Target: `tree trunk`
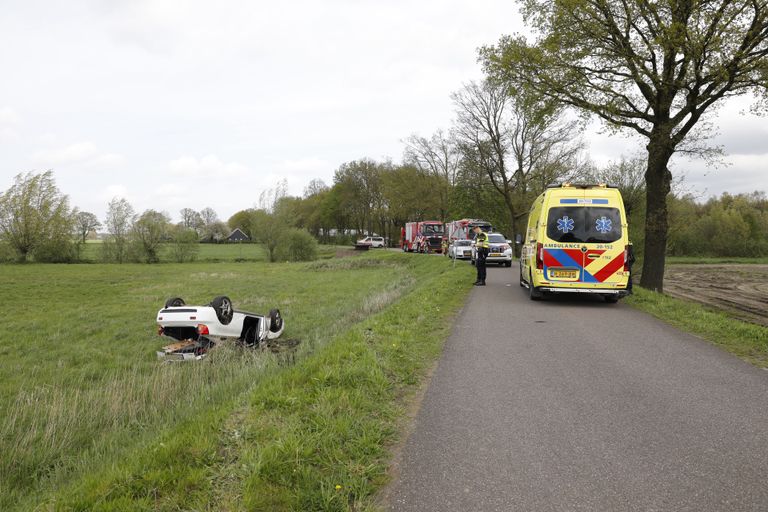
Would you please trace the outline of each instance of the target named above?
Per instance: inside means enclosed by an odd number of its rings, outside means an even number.
[[[672,142],[663,138],[652,137],[647,147],[648,151],[648,161],[645,175],[646,187],[646,205],[645,236],[642,274],[640,284],[644,288],[659,292],[663,292],[663,283],[668,230],[668,221],[667,198],[671,188],[672,175],[667,166],[674,150]]]
[[[507,196],[505,199],[505,203],[508,209],[510,217],[510,226],[509,226],[513,233],[511,236],[514,236],[515,229],[516,223],[516,215],[515,208],[513,204],[511,199]],[[517,248],[514,244],[512,246],[513,254],[516,258],[519,256]]]

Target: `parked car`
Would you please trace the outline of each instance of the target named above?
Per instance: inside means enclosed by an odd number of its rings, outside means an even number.
[[[187,306],[182,298],[170,298],[157,313],[158,334],[176,340],[157,352],[158,358],[164,360],[199,360],[206,356],[209,351],[220,343],[232,342],[245,347],[255,348],[270,340],[276,339],[283,333],[284,327],[283,319],[278,309],[272,309],[267,316],[234,309],[229,298],[225,296],[219,296],[205,306]]]
[[[369,236],[357,241],[355,245],[368,245],[372,248],[381,248],[385,247],[385,241],[384,237],[373,236]]]
[[[472,240],[454,240],[448,248],[448,255],[450,258],[463,259],[471,259],[472,253]]]
[[[485,261],[488,263],[496,263],[507,267],[511,267],[513,255],[513,251],[511,245],[511,241],[506,239],[503,234],[497,233],[488,233],[489,250],[489,254]],[[472,242],[471,262],[474,266],[477,257],[477,253],[474,240]]]

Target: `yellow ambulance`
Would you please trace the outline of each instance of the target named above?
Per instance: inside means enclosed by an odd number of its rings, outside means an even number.
[[[549,188],[535,200],[530,211],[526,234],[518,237],[523,244],[520,261],[520,285],[527,289],[531,300],[538,300],[546,293],[581,293],[602,295],[607,302],[614,303],[631,292],[630,272],[634,257],[628,235],[626,214],[619,190],[605,185],[580,185],[568,183]]]

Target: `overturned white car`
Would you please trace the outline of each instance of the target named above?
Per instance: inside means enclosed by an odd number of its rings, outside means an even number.
[[[254,348],[269,340],[278,338],[284,330],[284,322],[279,310],[273,308],[267,316],[236,310],[227,296],[219,296],[205,306],[187,306],[182,298],[170,298],[157,314],[158,334],[177,340],[157,352],[158,359],[167,360],[199,360],[206,356],[209,350],[218,344],[229,341],[245,347]]]

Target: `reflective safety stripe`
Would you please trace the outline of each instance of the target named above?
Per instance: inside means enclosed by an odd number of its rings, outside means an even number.
[[[586,257],[591,254],[601,255],[607,251],[601,250],[588,250],[585,254],[577,249],[544,249],[544,254],[543,261],[546,273],[548,268],[553,267],[564,267],[573,269],[580,272],[580,281],[586,283],[599,283],[604,282],[612,276],[616,272],[622,268],[624,264],[624,255],[623,251],[613,257],[606,265],[605,260],[593,260]],[[597,268],[602,263],[603,263],[603,268]]]
[[[487,234],[483,232],[482,232],[476,235],[476,246],[482,248],[489,248],[489,244]]]

